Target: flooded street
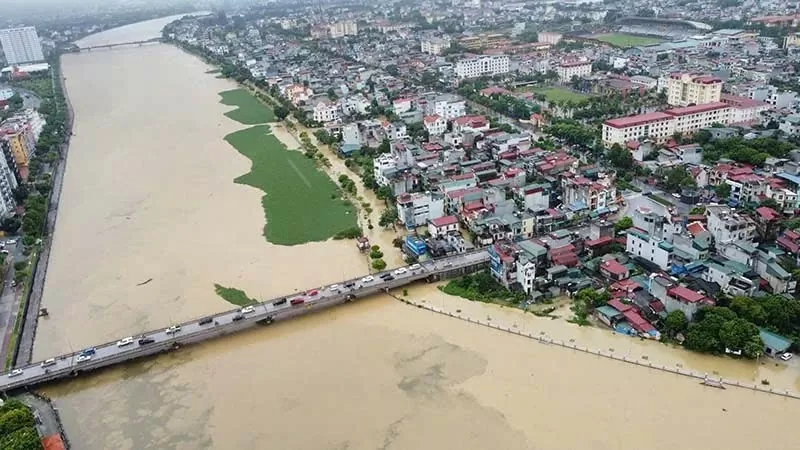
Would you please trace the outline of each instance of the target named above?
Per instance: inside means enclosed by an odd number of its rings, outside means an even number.
[[[701,386],[694,380],[598,358],[463,322],[379,296],[266,328],[260,328],[45,388],[57,405],[73,448],[84,450],[199,449],[505,449],[707,449],[795,449],[790,429],[800,410],[800,401],[737,389],[720,390]],[[213,283],[239,288],[260,299],[364,274],[368,265],[352,241],[333,241],[289,247],[270,245],[261,234],[264,220],[260,191],[232,181],[249,170],[249,161],[222,140],[224,136],[243,127],[222,115],[231,108],[220,104],[217,93],[236,86],[213,76],[203,62],[165,44],[64,56],[62,65],[76,120],[44,296],[51,318],[40,321],[34,357],[39,359],[231,307],[214,293]],[[409,298],[468,314],[544,332],[559,339],[575,339],[590,347],[605,348],[745,380],[768,378],[775,387],[796,388],[797,370],[703,357],[655,343],[626,338],[595,328],[577,328],[561,319],[550,320],[442,295],[432,285],[410,287]],[[153,24],[142,24],[141,36],[133,26],[113,39],[134,40],[152,32]]]

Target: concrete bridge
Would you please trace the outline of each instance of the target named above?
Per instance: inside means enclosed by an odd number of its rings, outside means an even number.
[[[153,39],[138,41],[123,42],[119,43],[105,44],[86,47],[80,47],[75,51],[79,52],[90,51],[100,49],[110,49],[115,47],[126,46],[141,46],[147,44],[158,43],[163,40],[160,38],[153,38]]]
[[[130,337],[130,342],[124,337],[95,346],[88,359],[80,356],[84,351],[61,355],[0,374],[0,393],[23,389],[66,378],[77,376],[83,373],[171,350],[244,330],[258,324],[269,324],[355,300],[359,298],[401,287],[417,281],[424,280],[429,282],[477,271],[488,265],[489,255],[484,249],[447,258],[439,259],[380,273],[357,279],[347,280],[322,288],[312,295],[307,291],[305,295],[296,293],[255,304],[252,311],[246,312],[239,308],[178,324],[181,330],[170,334],[165,328]],[[382,278],[391,274],[391,279]]]

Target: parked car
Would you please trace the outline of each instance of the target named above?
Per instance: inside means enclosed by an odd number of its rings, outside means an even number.
[[[351,281],[344,284],[344,287],[349,289],[354,287],[356,283]]]
[[[279,306],[287,303],[287,299],[285,298],[283,298],[277,301],[273,302],[273,306]]]
[[[315,289],[314,289],[307,291],[306,295],[311,297],[315,296],[319,294],[319,291]]]
[[[141,345],[146,345],[152,343],[156,341],[152,338],[148,337],[142,337],[144,338],[140,338],[138,342],[140,346]]]
[[[79,355],[75,358],[75,362],[77,363],[80,363],[85,362],[91,360],[92,357],[88,355]]]
[[[243,308],[242,308],[240,312],[243,314],[247,314],[254,313],[255,311],[255,307],[253,306],[248,306]]]
[[[23,370],[19,369],[15,369],[8,374],[8,377],[11,378],[19,376],[23,374]]]
[[[213,318],[209,317],[205,318],[204,318],[199,321],[198,320],[198,325],[203,325],[210,324],[213,320]]]
[[[181,331],[181,326],[179,325],[175,325],[171,326],[165,330],[165,333],[169,335],[170,334],[175,334]]]
[[[340,286],[338,284],[334,284],[329,287],[329,290],[335,292],[339,290]]]
[[[233,316],[232,321],[233,322],[239,321],[244,319],[244,316],[241,314],[235,314],[237,315]]]
[[[360,280],[364,283],[368,283],[374,281],[375,278],[372,276],[367,276],[361,279],[363,280]]]
[[[403,267],[396,269],[394,272],[395,275],[401,275],[406,273],[407,271],[407,269]]]
[[[301,298],[295,298],[290,301],[292,306],[300,305],[304,303],[305,301],[305,299]]]
[[[417,263],[413,264],[414,265],[409,266],[409,270],[414,271],[421,269],[421,265]]]
[[[80,352],[80,355],[85,356],[90,356],[95,354],[96,353],[96,349],[95,347],[91,347],[85,349]]]
[[[780,355],[780,359],[784,361],[789,361],[794,356],[792,355],[794,354],[786,352],[788,353],[782,353],[784,354]]]

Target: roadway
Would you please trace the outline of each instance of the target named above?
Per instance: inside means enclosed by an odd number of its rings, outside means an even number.
[[[252,312],[245,314],[238,308],[202,318],[180,323],[180,331],[169,335],[164,327],[133,337],[133,342],[124,346],[118,346],[118,342],[126,337],[95,346],[90,359],[79,362],[78,357],[83,351],[57,356],[49,360],[50,364],[45,367],[42,361],[0,374],[0,391],[5,392],[16,389],[25,388],[151,355],[250,328],[258,323],[267,324],[315,311],[409,284],[413,282],[462,270],[471,270],[485,265],[489,259],[488,251],[480,250],[473,252],[442,259],[427,261],[421,264],[378,273],[362,278],[341,281],[337,284],[290,295],[255,304]],[[152,342],[140,345],[140,338],[150,338]],[[303,304],[291,305],[293,299],[303,299]],[[386,280],[380,276],[390,274],[394,279]],[[242,319],[234,321],[234,317],[242,315]],[[285,300],[281,305],[275,304]]]

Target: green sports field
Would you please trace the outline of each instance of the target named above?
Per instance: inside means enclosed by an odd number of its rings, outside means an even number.
[[[619,33],[611,33],[594,36],[593,38],[603,42],[605,42],[618,47],[633,47],[657,44],[663,42],[663,39]]]
[[[555,101],[568,101],[579,102],[588,98],[590,96],[572,91],[568,89],[553,87],[548,87],[546,88],[536,88],[532,91],[544,95],[548,101],[554,102]]]

